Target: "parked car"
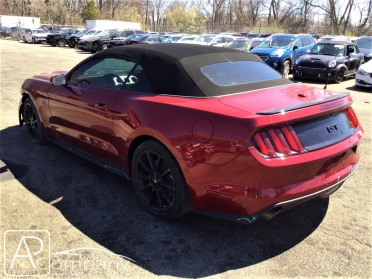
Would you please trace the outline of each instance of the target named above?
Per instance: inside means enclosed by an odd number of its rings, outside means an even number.
[[[177,41],[176,43],[188,43],[194,40],[198,37],[200,36],[197,35],[186,35],[184,36],[178,40]]]
[[[161,35],[156,35],[147,34],[136,37],[126,42],[127,45],[146,44],[155,44],[162,43],[164,39]]]
[[[329,35],[321,37],[318,40],[318,42],[323,42],[340,41],[344,41],[351,42],[350,38],[349,38],[345,36],[327,36]]]
[[[258,55],[264,62],[279,72],[286,77],[287,77],[292,69],[293,65],[297,58],[305,54],[306,51],[310,49],[314,46],[316,42],[314,38],[310,35],[306,34],[273,34],[272,36],[268,37],[263,41],[255,48],[250,51],[250,53]]]
[[[30,42],[34,43],[32,44],[46,42],[46,38],[49,33],[42,29],[27,29],[29,30],[25,30],[23,37],[24,38],[22,38],[25,43]]]
[[[68,34],[65,38],[66,43],[68,44],[70,48],[73,48],[77,46],[78,42],[83,35],[87,35],[92,34],[97,31],[90,29],[84,29],[82,30],[81,30],[77,33],[69,35]]]
[[[237,49],[243,51],[249,51],[251,46],[252,40],[250,40],[246,38],[237,38],[224,46],[224,47]]]
[[[97,52],[99,49],[99,44],[100,39],[111,39],[119,35],[122,35],[121,32],[116,29],[106,29],[96,35],[90,35],[89,37],[85,38],[85,50],[90,52],[93,53]]]
[[[201,35],[192,41],[190,41],[191,44],[208,45],[221,47],[234,40],[237,37],[227,34],[205,34]]]
[[[29,29],[30,28],[16,27],[12,27],[8,30],[10,31],[10,36],[11,38],[16,40],[20,40],[22,39],[24,35],[24,31]]]
[[[33,143],[40,144],[49,140],[113,172],[132,180],[140,202],[149,212],[162,219],[174,219],[191,211],[244,223],[250,223],[261,216],[269,219],[281,212],[313,198],[326,197],[335,192],[358,167],[360,160],[359,144],[363,134],[363,130],[351,106],[353,100],[349,94],[320,89],[300,83],[293,83],[264,63],[255,55],[233,49],[185,44],[153,44],[121,47],[104,50],[88,57],[68,72],[58,71],[48,74],[44,73],[25,80],[21,89],[21,99],[18,109],[20,125],[25,127],[25,133]]]
[[[367,62],[372,59],[372,36],[363,36],[356,40],[355,42],[361,52],[363,53],[364,57],[364,61]]]
[[[359,50],[355,43],[344,41],[332,41],[330,42],[317,43],[307,54],[300,57],[296,60],[293,69],[293,78],[313,79],[334,81],[336,83],[341,83],[345,77],[354,76],[358,68],[364,61],[363,55]]]
[[[98,46],[98,51],[102,50],[107,48],[111,40],[122,40],[134,34],[141,34],[139,35],[145,34],[145,32],[141,30],[125,29],[124,30],[120,30],[115,33],[109,38],[103,38],[99,39]]]
[[[67,29],[62,29],[59,33],[49,34],[48,34],[46,39],[46,43],[52,46],[56,46],[57,45],[61,47],[63,47],[66,45],[67,41],[66,42],[66,37],[70,35],[79,33],[81,30],[82,29],[78,29],[66,28]]]
[[[107,48],[111,48],[121,46],[128,45],[131,40],[136,38],[144,36],[141,34],[134,34],[132,35],[131,35],[122,40],[110,40],[108,45]]]
[[[361,65],[357,71],[355,77],[355,86],[359,87],[372,88],[372,59],[366,63]]]
[[[0,37],[10,37],[10,31],[8,27],[0,27]]]
[[[89,40],[91,37],[95,37],[100,36],[98,35],[104,31],[105,30],[99,29],[91,29],[94,31],[88,33],[85,35],[81,36],[79,42],[78,40],[77,48],[78,48],[83,51],[86,51],[86,44],[85,40]]]
[[[256,47],[264,40],[266,39],[264,38],[253,38],[250,46],[249,51]]]
[[[266,38],[270,36],[271,35],[273,34],[263,33],[249,33],[251,34],[247,34],[245,37],[248,39],[259,38]]]
[[[162,43],[175,43],[181,39],[188,34],[173,34],[175,35],[171,35],[163,40]],[[164,37],[164,35],[161,36]]]
[[[190,41],[190,44],[192,44],[207,45],[218,35],[214,34],[204,34],[200,35],[195,39],[192,41]]]

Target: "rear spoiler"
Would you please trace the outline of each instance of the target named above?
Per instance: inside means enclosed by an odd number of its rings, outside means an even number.
[[[261,115],[272,115],[290,111],[315,105],[343,98],[350,95],[350,93],[346,92],[333,96],[329,97],[319,100],[317,100],[303,104],[274,109],[258,112],[254,114]],[[339,100],[341,101],[336,102],[320,108],[322,110],[323,110],[339,106],[343,104],[344,104],[344,100]]]

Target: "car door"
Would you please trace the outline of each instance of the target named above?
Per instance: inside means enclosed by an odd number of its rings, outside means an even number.
[[[28,29],[24,31],[24,35],[22,35],[26,38],[25,39],[27,42],[32,41],[32,30]]]
[[[347,48],[347,59],[349,60],[348,69],[348,73],[351,74],[356,72],[359,67],[361,61],[360,60],[360,55],[358,55],[357,50],[354,45],[348,45]]]
[[[297,46],[298,48],[293,51],[293,61],[295,61],[301,56],[305,54],[308,48],[309,43],[308,38],[304,37],[303,38],[299,37],[301,38],[297,38],[293,46]]]
[[[101,158],[106,158],[111,146],[112,136],[113,120],[115,117],[115,107],[118,96],[126,76],[136,63],[116,58],[102,58],[100,59],[92,59],[81,65],[67,76],[66,84],[61,86],[52,86],[49,92],[49,105],[52,115],[50,120],[51,126],[58,138],[67,143]]]

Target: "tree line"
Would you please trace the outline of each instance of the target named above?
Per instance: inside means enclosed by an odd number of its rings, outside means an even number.
[[[281,32],[294,33],[343,34],[358,36],[363,35],[371,35],[372,17],[372,0],[324,0],[320,2],[316,0],[94,0],[3,0],[0,6],[0,14],[5,15],[30,16],[40,17],[42,23],[52,23],[64,25],[84,25],[86,19],[101,19],[140,22],[143,29],[155,31],[174,31],[188,33],[215,32],[260,32],[264,31],[268,33]]]

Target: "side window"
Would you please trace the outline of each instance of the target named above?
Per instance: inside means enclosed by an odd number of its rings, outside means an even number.
[[[145,73],[145,72],[142,67],[138,64],[137,65],[131,74],[125,79],[125,83],[122,89],[123,90],[127,91],[142,92],[149,93],[153,93],[153,91]]]
[[[352,54],[350,53],[356,54],[357,52],[357,51],[354,45],[349,45],[348,47],[347,45],[347,50],[348,54]]]
[[[303,44],[303,46],[307,46],[311,45],[309,38],[302,38]]]
[[[128,30],[124,31],[124,36],[126,37],[131,35],[134,34],[134,31],[126,31]]]
[[[103,58],[99,59],[91,60],[86,63],[82,65],[71,74],[69,81],[88,85],[96,87],[112,89],[116,90],[120,90],[123,85],[125,80],[136,64],[135,62],[122,59],[112,58]]]
[[[294,46],[298,46],[300,48],[304,46],[302,40],[302,38],[299,38],[295,41]]]

